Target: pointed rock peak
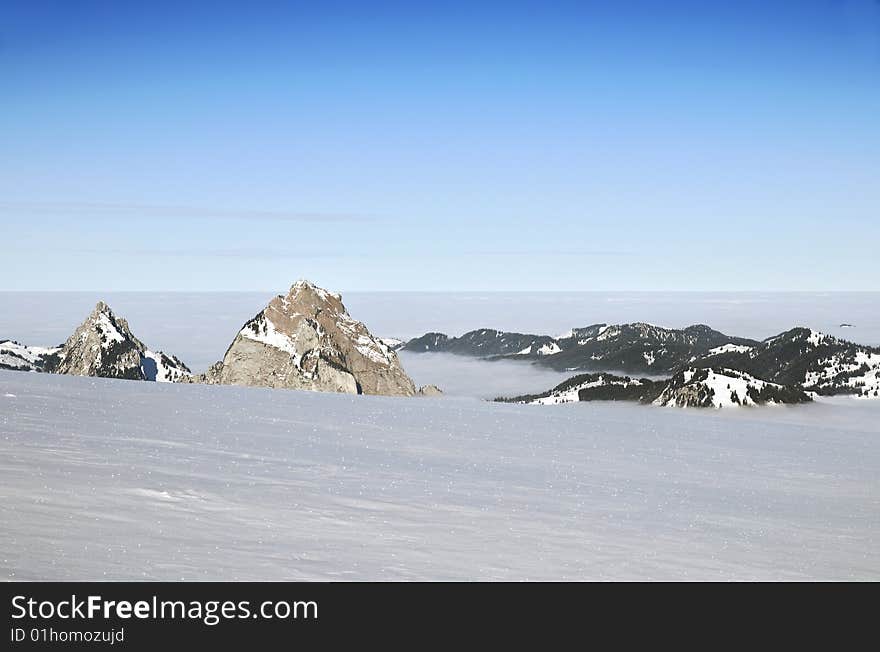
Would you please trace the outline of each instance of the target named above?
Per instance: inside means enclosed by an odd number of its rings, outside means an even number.
[[[94,309],[84,323],[98,321],[102,321],[102,317],[106,317],[110,322],[126,329],[128,328],[127,321],[123,318],[117,316],[109,305],[104,301],[102,300],[97,302]]]
[[[58,351],[57,358],[47,370],[62,374],[105,377],[138,380],[148,380],[174,382],[190,374],[185,365],[173,356],[152,352],[132,333],[126,320],[116,316],[104,301],[99,301],[94,309]]]
[[[322,301],[326,301],[331,298],[341,302],[342,298],[341,294],[329,291],[318,286],[306,279],[301,279],[292,285],[287,296],[288,300],[294,300],[298,297],[303,296],[314,296]]]
[[[321,288],[305,280],[300,280],[292,286],[288,294],[275,297],[268,306],[245,324],[227,351],[222,364],[208,382],[367,394],[414,395],[415,389],[412,380],[405,374],[394,351],[369,332],[365,325],[350,316],[341,301],[340,295]]]
[[[76,331],[81,338],[85,331],[95,330],[102,335],[102,339],[108,339],[116,341],[131,340],[138,346],[142,348],[143,346],[131,332],[125,319],[115,315],[109,305],[103,301],[99,301],[94,309]]]
[[[291,292],[301,289],[312,289],[316,288],[315,284],[308,280],[303,278],[296,281],[291,287]]]

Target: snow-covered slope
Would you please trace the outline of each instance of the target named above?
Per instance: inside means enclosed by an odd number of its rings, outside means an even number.
[[[0,344],[0,369],[23,371],[42,371],[46,356],[50,356],[60,351],[59,346],[54,348],[34,346],[27,346],[11,340],[2,340]]]
[[[739,371],[716,368],[690,368],[681,371],[668,380],[636,379],[605,373],[583,374],[570,378],[551,390],[538,394],[496,399],[501,402],[547,405],[584,401],[627,401],[667,406],[711,408],[752,406],[756,405],[810,402],[810,397],[798,387],[789,387],[766,382]]]
[[[621,400],[638,401],[653,400],[661,390],[664,383],[647,379],[636,379],[605,373],[583,374],[573,377],[544,393],[497,400],[503,402],[539,405],[556,405],[581,401],[602,400]]]
[[[741,353],[749,351],[754,347],[729,343],[728,343],[721,346],[715,347],[708,352],[708,355],[717,355],[725,353],[734,352]]]
[[[191,374],[187,366],[175,356],[166,354],[160,351],[155,352],[145,349],[141,357],[141,368],[145,380],[159,382],[179,382],[190,377]]]
[[[714,408],[751,406],[768,404],[805,403],[812,399],[798,387],[786,387],[778,384],[766,382],[739,371],[719,368],[689,368],[677,373],[669,382],[654,403],[659,406],[692,407],[707,407]]]
[[[880,402],[831,399],[796,410],[687,411],[602,403],[583,403],[548,409],[456,399],[420,400],[218,386],[120,382],[106,379],[0,372],[0,578],[22,580],[657,580],[880,579]]]
[[[386,337],[384,338],[378,338],[381,343],[389,349],[393,351],[397,351],[405,345],[405,341],[395,338]]]
[[[861,349],[846,353],[835,353],[820,359],[813,369],[807,371],[803,385],[811,390],[821,393],[842,393],[834,390],[844,388],[858,398],[880,398],[880,353]]]
[[[740,370],[760,378],[782,384],[801,385],[805,390],[823,395],[848,394],[863,398],[877,398],[880,394],[880,349],[856,344],[809,328],[795,328],[768,339],[746,350],[732,350],[716,351],[694,362],[695,366],[721,366]]]

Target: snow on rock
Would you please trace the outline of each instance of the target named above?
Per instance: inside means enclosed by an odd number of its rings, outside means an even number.
[[[389,338],[378,338],[379,340],[384,346],[393,351],[397,351],[403,347],[405,343],[404,341],[396,338]]]
[[[364,324],[352,318],[343,305],[339,294],[322,289],[306,281],[297,281],[287,294],[277,296],[259,313],[241,328],[221,361],[212,367],[207,374],[192,378],[192,382],[199,382],[349,393],[400,395],[413,396],[416,391],[412,381],[403,370],[391,345],[371,335]]]
[[[178,358],[150,350],[132,333],[126,320],[116,316],[104,301],[98,303],[92,312],[47,363],[45,370],[61,374],[165,382],[179,381],[190,375],[189,369]]]

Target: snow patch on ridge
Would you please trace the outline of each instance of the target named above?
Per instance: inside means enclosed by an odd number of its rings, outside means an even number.
[[[707,355],[717,355],[730,352],[743,353],[750,351],[752,347],[744,345],[739,345],[731,343],[728,343],[709,350]]]
[[[561,347],[554,342],[545,344],[539,348],[536,352],[537,355],[547,356],[548,355],[553,355],[561,351]]]
[[[682,372],[682,381],[677,382],[675,377],[654,402],[655,405],[666,407],[712,407],[717,409],[727,407],[753,406],[758,404],[752,397],[752,392],[760,392],[768,387],[783,389],[783,385],[767,382],[737,370],[708,368],[702,369],[689,368]],[[770,400],[766,404],[773,405],[774,401]]]
[[[126,338],[115,326],[106,312],[102,311],[98,313],[95,323],[96,327],[105,339],[102,343],[102,348],[107,349],[114,343],[124,342]],[[83,334],[87,337],[87,332]]]
[[[261,314],[262,319],[249,323],[238,333],[243,337],[286,352],[295,357],[297,356],[297,352],[294,340],[286,334],[277,330],[274,324],[265,314]]]

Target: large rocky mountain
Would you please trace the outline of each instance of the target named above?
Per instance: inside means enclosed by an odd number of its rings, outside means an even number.
[[[703,325],[693,325],[681,330],[664,328],[644,323],[631,323],[618,325],[598,324],[574,329],[566,336],[557,338],[484,329],[469,332],[457,338],[438,333],[430,333],[405,343],[404,350],[414,352],[438,351],[480,357],[525,359],[559,370],[619,370],[631,373],[667,374],[721,346],[755,346],[757,341],[729,336]]]
[[[151,350],[132,334],[125,319],[117,317],[105,302],[99,302],[93,311],[64,344],[57,347],[28,346],[10,340],[0,341],[0,369],[164,382],[176,382],[190,375],[190,371],[183,362],[174,356]]]
[[[278,295],[238,332],[222,360],[213,366],[206,374],[193,378],[191,382],[199,382],[351,393],[412,396],[417,392],[412,381],[403,370],[394,351],[368,331],[365,325],[349,316],[340,296],[301,280],[293,285],[287,295]]]
[[[106,303],[100,301],[93,311],[60,348],[45,356],[42,361],[42,371],[72,375],[164,382],[176,382],[190,375],[190,371],[183,362],[174,356],[152,351],[133,335],[126,320],[115,315]]]

